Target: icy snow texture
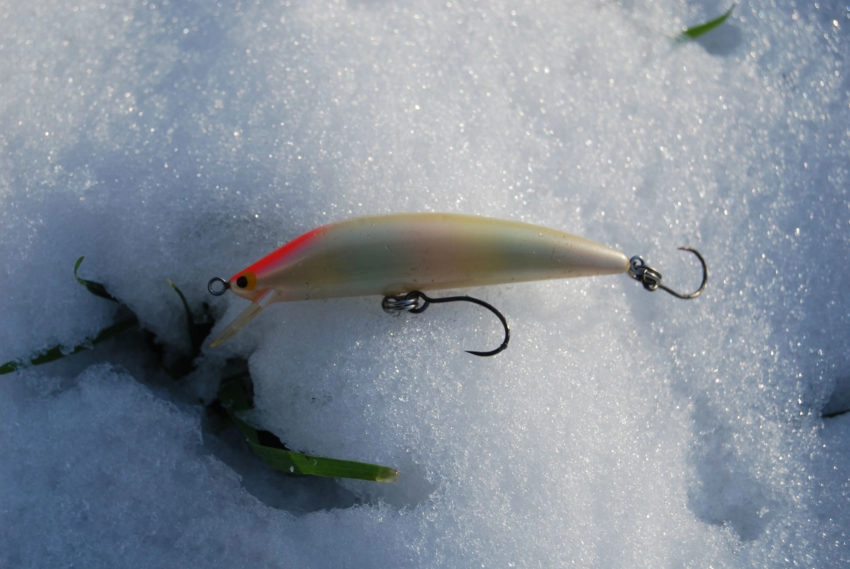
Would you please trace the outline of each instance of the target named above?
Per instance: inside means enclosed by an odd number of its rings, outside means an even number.
[[[77,287],[70,274],[75,258],[87,255],[83,271],[127,303],[167,347],[185,343],[182,312],[165,279],[177,281],[195,307],[208,300],[224,322],[245,307],[238,298],[209,299],[204,284],[212,275],[226,276],[313,226],[353,215],[399,211],[453,211],[524,220],[577,233],[647,258],[681,289],[697,284],[694,263],[675,246],[697,245],[711,264],[710,288],[698,302],[648,294],[622,276],[466,290],[495,304],[509,317],[515,336],[508,351],[494,359],[471,358],[459,348],[488,346],[492,317],[467,307],[393,319],[371,298],[274,306],[221,350],[207,352],[188,385],[175,392],[143,356],[116,342],[73,360],[1,377],[0,567],[86,566],[235,567],[844,567],[850,558],[850,415],[821,419],[821,409],[850,409],[846,281],[850,275],[848,11],[837,3],[745,2],[722,29],[694,44],[674,45],[675,30],[720,14],[727,5],[669,0],[661,2],[398,3],[52,2],[7,3],[0,21],[0,256],[9,286],[1,298],[0,363],[59,343],[74,346],[114,320],[114,307]],[[205,430],[197,397],[213,394],[222,362],[233,353],[249,358],[259,406],[255,418],[293,446],[313,453],[391,464],[403,471],[397,485],[262,478]]]

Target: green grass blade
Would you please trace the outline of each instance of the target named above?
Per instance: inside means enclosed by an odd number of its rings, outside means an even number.
[[[32,356],[27,360],[16,360],[7,362],[0,366],[0,375],[6,374],[22,368],[45,364],[79,352],[88,349],[94,345],[104,341],[136,325],[138,320],[134,315],[124,320],[101,330],[95,338],[85,343],[69,349],[62,346],[55,346],[45,351]]]
[[[115,302],[119,301],[111,295],[106,289],[105,286],[100,283],[83,279],[78,276],[78,270],[85,257],[81,255],[76,262],[74,268],[74,276],[79,284],[83,286],[91,293],[97,296]]]
[[[200,343],[196,341],[196,332],[194,318],[187,301],[181,290],[169,279],[168,283],[177,294],[179,296],[185,312],[187,321],[187,330],[193,349]]]
[[[690,27],[682,31],[676,39],[680,42],[690,41],[706,34],[724,23],[729,17],[737,5],[738,4],[733,4],[726,12],[717,18],[696,26]]]
[[[183,377],[195,369],[194,361],[201,352],[204,340],[208,336],[215,323],[209,316],[209,307],[205,302],[201,307],[201,312],[199,316],[194,315],[185,296],[178,286],[169,280],[168,283],[180,299],[183,306],[183,311],[186,315],[186,332],[189,336],[190,354],[182,355],[165,370],[176,379]]]
[[[397,480],[399,475],[398,470],[389,467],[366,463],[314,456],[287,450],[270,447],[248,440],[249,444],[254,452],[265,462],[274,469],[292,474],[355,479],[380,482],[393,482]]]
[[[100,331],[94,339],[88,340],[84,343],[69,349],[63,346],[54,346],[27,359],[21,359],[10,361],[0,365],[0,375],[7,374],[22,368],[44,364],[55,361],[64,357],[75,354],[119,334],[138,323],[138,320],[134,314],[127,318]],[[83,279],[78,276],[78,271],[85,257],[81,255],[75,263],[73,273],[76,280],[90,292],[97,296],[118,303],[117,299],[112,296],[101,283]]]
[[[219,400],[233,422],[243,435],[255,454],[271,467],[284,473],[325,477],[333,477],[382,482],[395,482],[400,474],[397,469],[374,464],[309,455],[291,450],[271,432],[256,429],[240,417],[240,413],[252,408],[251,397],[243,385],[244,379],[241,375],[233,378],[223,380],[219,392]]]

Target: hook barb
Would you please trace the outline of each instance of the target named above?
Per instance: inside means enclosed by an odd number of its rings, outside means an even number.
[[[487,351],[465,350],[469,354],[481,357],[493,356],[505,350],[508,346],[510,335],[509,325],[504,315],[492,305],[480,299],[466,295],[437,298],[432,298],[419,291],[413,291],[405,294],[385,296],[382,301],[382,307],[385,312],[394,313],[405,311],[416,314],[424,312],[430,304],[465,301],[484,307],[495,315],[503,325],[504,335],[502,343],[495,349]]]
[[[678,249],[695,254],[702,267],[702,282],[697,290],[688,294],[678,292],[661,283],[662,277],[661,273],[655,269],[648,266],[640,256],[634,256],[630,259],[630,263],[628,272],[630,276],[641,283],[646,290],[652,291],[660,289],[680,299],[692,299],[700,296],[703,291],[706,287],[708,278],[708,271],[706,262],[702,255],[694,248],[687,246],[683,246]]]

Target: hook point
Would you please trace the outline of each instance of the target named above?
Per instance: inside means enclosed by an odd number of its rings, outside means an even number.
[[[706,261],[700,252],[695,248],[688,246],[680,246],[679,250],[690,252],[696,256],[700,263],[702,268],[702,280],[698,290],[686,295],[673,291],[666,287],[661,286],[668,292],[680,298],[687,299],[692,299],[698,297],[703,292],[706,287],[708,278],[708,271]]]

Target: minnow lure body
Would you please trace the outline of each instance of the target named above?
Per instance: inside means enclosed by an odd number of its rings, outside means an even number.
[[[538,280],[612,274],[630,272],[633,261],[621,252],[585,238],[527,223],[456,214],[434,213],[409,213],[361,217],[321,226],[302,235],[234,275],[227,281],[215,277],[208,285],[210,292],[217,295],[228,289],[253,303],[212,341],[211,347],[218,346],[232,337],[266,306],[274,302],[371,295],[389,296],[413,291],[451,289]]]

